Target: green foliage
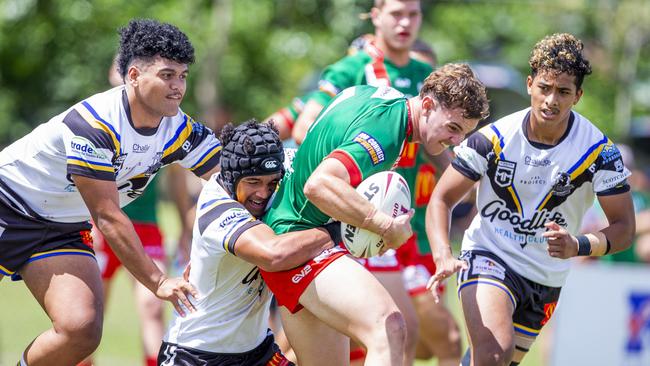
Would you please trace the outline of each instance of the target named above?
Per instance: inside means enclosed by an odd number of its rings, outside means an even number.
[[[240,121],[252,117],[263,118],[290,101],[292,97],[313,86],[320,69],[343,55],[349,42],[358,35],[371,30],[371,23],[357,18],[360,13],[368,11],[371,0],[334,0],[324,1],[302,0],[190,0],[182,2],[167,0],[122,1],[118,0],[0,0],[0,146],[9,143],[79,100],[107,88],[106,74],[118,44],[117,29],[135,17],[148,17],[175,24],[185,31],[193,42],[197,52],[197,63],[191,69],[188,93],[182,107],[189,113],[210,122]],[[423,1],[424,15],[421,36],[435,47],[441,62],[476,60],[505,63],[513,66],[525,76],[528,72],[527,58],[534,43],[546,34],[556,32],[572,32],[584,40],[594,65],[594,74],[586,79],[584,98],[576,108],[613,135],[624,135],[629,117],[650,113],[650,57],[649,43],[650,4],[643,0],[553,0],[547,1],[465,0]],[[213,109],[227,112],[216,118]]]

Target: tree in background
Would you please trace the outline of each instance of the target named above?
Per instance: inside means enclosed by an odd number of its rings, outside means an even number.
[[[5,145],[22,136],[34,126],[83,97],[107,87],[105,71],[111,63],[117,38],[116,30],[135,17],[150,17],[175,24],[186,31],[196,47],[197,63],[191,68],[189,92],[183,107],[188,113],[202,117],[209,125],[217,128],[225,122],[266,116],[298,94],[315,71],[341,57],[350,40],[371,28],[369,22],[360,20],[358,15],[370,6],[371,0],[334,0],[324,1],[302,0],[190,0],[182,2],[170,0],[144,0],[133,2],[117,0],[0,0],[0,145]],[[425,4],[422,34],[424,40],[434,45],[442,63],[463,60],[489,61],[510,64],[524,74],[530,72],[522,61],[536,40],[549,33],[572,32],[584,40],[596,67],[578,111],[604,124],[600,128],[615,137],[626,135],[631,117],[650,113],[650,4],[645,0],[439,0]]]

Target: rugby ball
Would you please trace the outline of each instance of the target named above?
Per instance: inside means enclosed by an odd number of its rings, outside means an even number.
[[[356,189],[356,191],[373,204],[378,210],[387,214],[393,217],[407,213],[411,207],[411,195],[410,190],[404,178],[398,173],[391,171],[385,171],[374,174],[362,181]],[[341,235],[345,246],[352,255],[356,257],[363,258],[371,257],[377,255],[383,246],[383,239],[380,235],[364,229],[363,229],[341,222]]]

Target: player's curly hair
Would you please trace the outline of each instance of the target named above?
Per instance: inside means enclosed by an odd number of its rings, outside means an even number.
[[[186,35],[175,26],[167,23],[163,23],[150,19],[135,19],[130,21],[128,25],[119,30],[120,36],[120,45],[117,57],[117,65],[120,75],[124,78],[129,67],[133,60],[140,59],[147,61],[151,60],[153,57],[158,56],[184,64],[192,64],[194,61],[194,48]]]
[[[531,76],[534,78],[540,71],[545,72],[551,72],[556,75],[563,73],[567,73],[575,76],[575,82],[578,89],[580,89],[585,76],[591,74],[591,67],[589,61],[584,58],[583,51],[584,46],[582,42],[573,35],[566,33],[556,33],[545,37],[534,46],[529,60],[529,64],[531,68]]]
[[[443,105],[446,109],[454,109],[459,108],[463,110],[463,117],[473,119],[483,119],[489,116],[489,105],[485,86],[477,79],[468,64],[446,64],[433,72],[426,78],[420,92],[420,97],[430,96]]]

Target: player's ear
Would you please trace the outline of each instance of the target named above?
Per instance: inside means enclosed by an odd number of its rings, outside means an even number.
[[[576,91],[576,94],[573,105],[576,105],[578,103],[581,98],[583,94],[583,90],[584,89],[580,88]]]
[[[128,68],[125,79],[125,83],[127,83],[134,87],[138,86],[138,78],[140,74],[140,71],[136,65],[132,64]]]
[[[371,9],[370,14],[371,19],[374,26],[375,27],[379,27],[380,23],[379,22],[378,16],[379,16],[381,10],[378,8],[373,6]]]
[[[526,81],[527,92],[530,96],[531,95],[533,82],[533,77],[530,75],[528,75]]]
[[[437,104],[435,100],[430,96],[427,95],[422,98],[421,107],[422,105],[422,111],[425,115],[437,108]]]

